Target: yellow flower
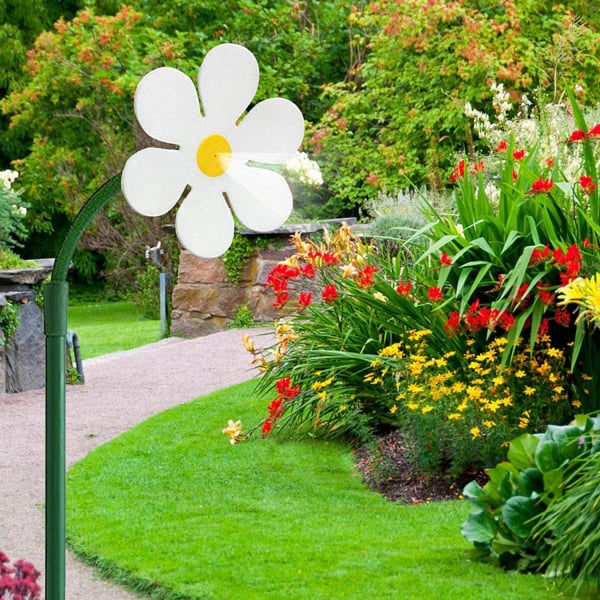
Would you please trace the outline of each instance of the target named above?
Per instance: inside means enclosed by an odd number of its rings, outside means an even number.
[[[477,438],[481,437],[481,431],[479,427],[475,426],[470,429],[470,433],[473,440],[477,439]]]
[[[573,400],[571,403],[571,404],[573,407],[573,408],[577,409],[581,408],[582,404],[579,400]]]
[[[433,411],[433,407],[429,405],[425,405],[421,410],[422,414],[426,414],[432,411]]]
[[[457,413],[451,413],[448,415],[448,419],[451,420],[460,420],[463,418],[461,414]]]
[[[407,387],[408,391],[414,394],[420,393],[424,390],[424,386],[412,383]]]
[[[414,410],[418,410],[419,406],[419,404],[418,403],[410,402],[408,404],[407,402],[407,407],[411,410],[416,411]]]
[[[241,420],[234,421],[229,419],[227,427],[222,429],[222,433],[230,436],[230,443],[234,444],[239,441],[242,431],[242,425]]]
[[[327,396],[327,392],[324,390],[320,392],[319,392],[316,394],[317,398],[321,400],[325,400]]]
[[[339,410],[340,414],[341,413],[347,410],[347,406],[343,404],[344,405],[340,405]]]
[[[244,334],[243,336],[242,334],[242,339],[245,349],[249,352],[256,355],[256,351],[254,341],[248,334]]]
[[[556,386],[553,388],[553,392],[556,394],[562,394],[564,391],[564,387],[559,385],[560,386]]]
[[[353,264],[347,264],[339,268],[342,270],[342,278],[344,279],[356,276],[358,274],[358,270],[356,268]]]
[[[520,378],[522,378],[526,376],[526,372],[521,369],[520,369],[515,372],[515,377]]]
[[[390,413],[393,414],[395,414],[398,408],[396,404],[394,404],[390,409]]]
[[[373,295],[374,298],[382,302],[387,302],[388,300],[388,299],[385,295],[380,292],[375,292]]]
[[[526,386],[523,392],[526,396],[530,396],[534,394],[536,392],[536,388],[530,386]]]
[[[503,385],[504,381],[504,380],[503,376],[499,375],[500,376],[497,376],[492,379],[492,383],[497,386]]]
[[[312,384],[311,389],[314,391],[328,387],[334,381],[334,377],[330,377],[329,379],[322,381],[317,381]],[[368,375],[373,375],[369,373],[366,377],[365,375],[365,381],[368,376]]]
[[[489,420],[484,420],[482,423],[483,425],[489,429],[495,426],[497,424],[493,421]]]

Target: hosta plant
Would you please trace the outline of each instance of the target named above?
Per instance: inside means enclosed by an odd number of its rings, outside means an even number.
[[[569,493],[569,488],[573,483],[573,474],[581,457],[595,455],[600,448],[600,417],[577,416],[571,424],[563,426],[550,425],[543,434],[523,434],[510,442],[506,461],[487,471],[489,481],[482,487],[474,480],[465,487],[464,494],[474,505],[474,509],[462,526],[462,534],[484,555],[489,555],[506,568],[524,570],[540,570],[548,557],[552,544],[561,534],[560,529],[540,525],[548,508]]]

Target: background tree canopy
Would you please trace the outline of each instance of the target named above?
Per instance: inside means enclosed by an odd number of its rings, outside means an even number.
[[[131,101],[138,80],[150,69],[164,65],[177,67],[194,77],[205,53],[221,42],[242,43],[256,54],[262,71],[257,100],[279,94],[299,104],[309,125],[306,147],[317,159],[325,175],[325,201],[304,216],[338,217],[356,213],[365,201],[385,190],[391,194],[411,184],[439,188],[444,184],[457,151],[474,149],[463,108],[467,99],[477,108],[491,110],[490,80],[502,81],[514,97],[539,90],[551,98],[560,98],[567,86],[582,85],[589,101],[596,101],[600,92],[598,15],[582,0],[557,5],[538,0],[466,1],[460,3],[431,0],[382,0],[378,2],[261,0],[132,0],[126,7],[113,0],[54,2],[0,0],[0,51],[7,68],[0,83],[2,122],[0,126],[0,160],[21,172],[18,182],[29,205],[28,222],[32,235],[26,251],[33,255],[52,253],[60,233],[93,190],[119,170],[134,149],[147,142],[135,124]],[[160,234],[160,223],[140,224],[123,204],[110,208],[84,243],[97,254],[80,253],[76,259],[81,271],[92,277],[99,267],[111,272],[138,263],[131,257]]]

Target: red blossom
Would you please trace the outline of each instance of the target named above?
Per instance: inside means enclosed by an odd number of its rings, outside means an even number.
[[[261,427],[261,433],[263,437],[267,436],[272,430],[273,426],[272,422],[268,419],[267,420],[266,418]]]
[[[512,177],[514,181],[516,181],[518,177],[518,173],[514,168],[512,172]]]
[[[310,292],[304,292],[300,293],[298,301],[297,306],[299,310],[303,310],[309,306],[312,302],[312,293]]]
[[[581,141],[587,137],[587,133],[579,129],[576,129],[576,130],[572,132],[568,140],[568,142],[572,143],[573,142],[577,142]]]
[[[460,316],[457,311],[453,311],[449,313],[446,324],[442,327],[446,330],[446,333],[450,336],[454,335],[457,331],[460,325]]]
[[[453,265],[452,258],[445,252],[441,254],[440,260],[441,264],[448,266]]]
[[[409,295],[411,291],[412,286],[412,282],[399,282],[396,288],[397,293],[405,297]]]
[[[553,180],[549,179],[545,180],[540,177],[533,183],[531,188],[530,193],[535,194],[544,193],[548,193],[553,187]]]
[[[316,271],[314,266],[312,263],[308,263],[302,267],[301,270],[302,275],[307,278],[314,278],[316,274]]]
[[[478,161],[480,162],[472,164],[471,173],[475,174],[479,172],[479,171],[483,171],[485,167],[483,161]]]
[[[520,150],[515,150],[513,153],[513,159],[518,161],[522,160],[525,156],[525,150],[523,149],[518,149]]]
[[[358,282],[360,287],[364,288],[368,287],[372,284],[373,276],[378,270],[376,266],[372,265],[368,265],[358,272]]]
[[[279,309],[283,307],[287,302],[289,298],[289,293],[286,291],[282,291],[284,292],[279,292],[276,297],[276,299],[273,303],[273,307]]]
[[[533,250],[529,263],[529,266],[535,266],[547,260],[550,254],[549,247],[547,244],[542,250],[537,248]]]
[[[549,158],[545,160],[547,168],[548,167],[553,167],[555,162],[553,158]]]
[[[458,163],[458,164],[453,171],[449,179],[451,183],[452,182],[456,182],[457,178],[464,178],[465,172],[466,163],[464,159]]]
[[[330,252],[326,252],[322,254],[323,264],[327,266],[336,265],[340,263],[340,260],[338,256]]]
[[[290,399],[295,397],[300,393],[300,388],[298,385],[294,386],[291,385],[291,378],[289,377],[279,379],[276,383],[276,391],[280,397],[284,397]]]
[[[553,292],[549,290],[549,286],[546,284],[538,284],[537,289],[540,299],[544,305],[549,306],[553,304],[555,299]]]
[[[569,312],[565,309],[557,308],[555,312],[554,318],[555,322],[564,327],[569,327],[571,320],[571,316]]]
[[[495,149],[495,152],[507,151],[507,143],[505,140],[501,140]]]
[[[579,184],[584,192],[590,194],[596,189],[596,185],[595,185],[591,176],[582,175],[579,180]]]
[[[543,318],[540,323],[540,327],[539,325],[537,336],[540,337],[547,335],[549,328],[549,322],[548,318]]]
[[[587,133],[586,137],[596,137],[600,136],[600,124],[597,124],[592,127],[592,129]]]
[[[322,298],[324,302],[328,304],[332,304],[337,298],[338,294],[337,290],[334,285],[331,284],[324,287],[322,291]]]
[[[443,299],[443,295],[442,292],[438,286],[434,286],[429,288],[427,293],[428,297],[431,302],[439,302]]]

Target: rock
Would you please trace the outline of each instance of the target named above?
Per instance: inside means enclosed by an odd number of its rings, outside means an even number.
[[[21,304],[20,323],[13,340],[9,342],[5,352],[6,367],[6,392],[19,392],[32,389],[38,389],[45,386],[45,339],[43,333],[44,328],[42,311],[34,300],[35,293],[31,292],[30,301]]]

